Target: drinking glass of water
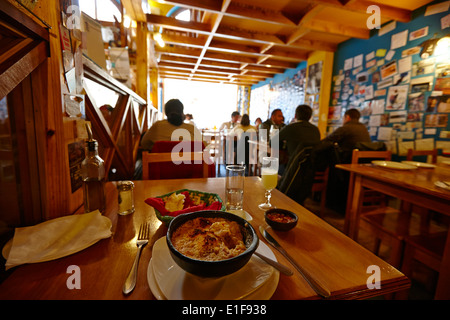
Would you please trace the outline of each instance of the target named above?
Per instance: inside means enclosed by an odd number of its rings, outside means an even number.
[[[226,168],[226,180],[225,201],[227,210],[243,210],[244,185],[245,167],[244,165],[227,165]]]
[[[261,165],[261,173],[262,183],[266,191],[265,195],[266,199],[266,202],[259,205],[259,209],[266,210],[272,208],[272,204],[270,202],[271,195],[271,191],[277,186],[278,178],[278,167],[279,165],[278,158],[272,157],[263,157]]]

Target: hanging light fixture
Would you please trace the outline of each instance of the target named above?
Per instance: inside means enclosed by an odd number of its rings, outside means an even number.
[[[446,35],[448,36],[443,37],[437,41],[436,47],[434,53],[436,55],[444,55],[448,56],[450,53],[450,35]]]
[[[420,55],[422,59],[426,59],[433,55],[438,39],[433,38],[425,41],[420,45],[422,48]]]

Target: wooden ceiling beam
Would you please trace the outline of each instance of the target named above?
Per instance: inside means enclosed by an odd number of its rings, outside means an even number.
[[[399,8],[373,1],[362,0],[354,1],[348,1],[344,0],[340,1],[330,0],[311,0],[312,3],[317,4],[323,5],[329,7],[337,8],[360,13],[367,15],[367,8],[372,5],[375,5],[379,7],[381,16],[389,20],[393,20],[401,22],[407,22],[411,21],[412,11],[410,10]]]
[[[304,24],[305,27],[315,31],[325,32],[325,33],[338,35],[361,39],[370,39],[370,30],[366,28],[359,28],[340,24],[335,22],[325,21],[315,19],[308,22]]]
[[[208,0],[166,0],[164,3],[182,7],[216,13],[221,13],[227,16],[242,18],[247,18],[266,23],[269,23],[281,25],[295,26],[295,23],[282,12],[266,8],[254,7],[241,3],[233,2],[229,5],[227,10],[223,11],[220,6],[220,1]]]

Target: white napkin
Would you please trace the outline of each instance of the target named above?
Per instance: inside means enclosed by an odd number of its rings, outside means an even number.
[[[100,212],[98,210],[88,213],[61,217],[44,222],[34,226],[20,228],[16,228],[12,242],[7,243],[3,250],[3,254],[7,261],[5,265],[6,270],[15,266],[28,263],[34,263],[47,261],[57,259],[74,253],[82,250],[90,246],[100,240],[111,236],[111,228],[112,224],[109,218],[102,216]],[[11,246],[8,254],[8,243]]]

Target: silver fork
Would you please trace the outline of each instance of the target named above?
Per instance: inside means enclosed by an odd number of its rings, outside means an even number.
[[[140,227],[138,238],[136,244],[138,249],[133,265],[127,278],[125,281],[123,288],[123,294],[129,294],[135,288],[137,276],[137,272],[141,250],[148,242],[149,236],[149,227],[148,223],[143,223]]]

